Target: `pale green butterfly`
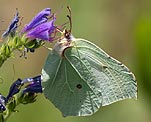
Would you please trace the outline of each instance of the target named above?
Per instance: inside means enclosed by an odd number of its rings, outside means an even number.
[[[84,39],[74,38],[70,33],[70,31],[65,31],[63,34],[63,38],[56,43],[53,49],[49,54],[47,58],[44,66],[42,70],[42,77],[43,81],[42,85],[44,89],[44,93],[45,97],[49,100],[62,112],[63,116],[84,116],[91,115],[97,111],[101,106],[105,106],[117,101],[122,100],[129,98],[137,98],[137,85],[136,80],[132,72],[130,72],[128,68],[124,65],[115,59],[111,57],[100,48],[91,42]]]

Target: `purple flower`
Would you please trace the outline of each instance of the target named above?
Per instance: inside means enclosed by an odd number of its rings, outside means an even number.
[[[28,85],[26,85],[24,89],[22,91],[23,94],[28,93],[42,93],[41,78],[41,76],[37,76],[33,78],[27,78],[23,80],[19,79],[14,82],[13,83],[10,88],[9,92],[5,100],[6,104],[7,103],[9,99],[13,97],[13,95],[14,95],[20,92],[22,86],[28,83]]]
[[[48,18],[47,18],[51,13],[51,9],[50,8],[46,8],[40,12],[32,19],[30,23],[25,26],[22,32],[26,32],[41,24],[47,22]]]
[[[20,91],[21,87],[23,84],[21,79],[19,79],[14,82],[13,83],[10,88],[9,92],[6,98],[6,102],[14,95],[18,93]]]
[[[34,17],[30,23],[25,26],[22,32],[25,33],[26,36],[32,40],[37,39],[49,41],[53,41],[53,39],[51,35],[53,33],[54,33],[55,28],[54,23],[56,19],[54,15],[53,20],[49,21],[48,22],[48,17],[51,13],[49,12],[51,11],[50,8],[47,8],[43,10]]]
[[[11,23],[5,32],[3,33],[1,37],[4,38],[5,38],[10,35],[11,36],[13,36],[11,37],[15,36],[16,30],[18,27],[19,17],[19,13],[17,10],[17,12]]]
[[[6,98],[0,94],[0,113],[6,110],[5,101]]]
[[[26,36],[32,39],[33,39],[37,38],[42,40],[53,41],[53,37],[52,39],[51,34],[54,32],[55,28],[54,23],[55,19],[54,19],[49,22],[44,23],[38,26],[31,30],[32,31],[27,32]]]
[[[42,93],[42,89],[41,80],[41,76],[39,76],[41,75],[37,76],[33,78],[28,78],[23,80],[22,82],[25,83],[29,83],[23,90],[23,94],[28,93]]]

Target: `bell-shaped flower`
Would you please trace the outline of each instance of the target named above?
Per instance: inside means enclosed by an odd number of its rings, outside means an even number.
[[[1,38],[5,38],[10,35],[10,36],[14,37],[12,36],[15,36],[16,32],[17,27],[18,28],[19,17],[20,19],[19,14],[19,13],[18,10],[15,16],[10,24],[7,29],[2,35]]]
[[[55,14],[52,20],[48,21],[48,17],[51,13],[49,12],[51,11],[50,8],[47,8],[43,10],[34,17],[30,23],[26,25],[22,31],[22,33],[25,33],[26,37],[31,39],[32,40],[37,39],[49,41],[51,42],[52,40],[53,42],[52,33],[54,33],[55,29],[54,23],[56,19],[55,16]]]
[[[20,91],[21,87],[23,84],[21,79],[19,79],[14,82],[12,84],[9,90],[9,92],[6,98],[6,102],[14,95],[18,93]]]
[[[55,19],[54,19],[50,21],[42,24],[38,26],[31,30],[32,31],[27,32],[26,36],[31,39],[36,39],[37,38],[43,40],[49,41],[53,41],[53,37],[50,35],[54,32],[55,28],[54,23]]]
[[[22,31],[22,32],[26,32],[30,30],[43,23],[47,22],[48,18],[48,15],[49,17],[51,13],[51,9],[50,8],[46,8],[44,9],[40,12],[31,20],[29,24],[26,25]]]
[[[23,104],[25,104],[32,103],[36,101],[37,93],[42,93],[41,78],[40,74],[39,76],[37,76],[33,78],[27,78],[23,80],[22,79],[22,83],[25,85],[25,89],[24,87],[21,92],[20,99],[19,101]]]
[[[28,78],[23,80],[22,82],[24,83],[28,83],[28,85],[24,87],[26,88],[23,89],[23,94],[28,93],[42,93],[42,89],[41,80],[41,76],[40,75],[33,78]]]

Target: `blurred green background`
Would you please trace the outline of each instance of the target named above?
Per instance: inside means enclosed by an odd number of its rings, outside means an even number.
[[[9,119],[8,122],[54,122],[151,122],[151,53],[151,6],[150,8],[151,2],[150,0],[84,0],[29,0],[31,1],[23,0],[0,0],[0,27],[1,33],[6,29],[13,17],[16,11],[16,8],[18,8],[20,15],[24,17],[21,23],[20,29],[22,27],[31,20],[33,16],[46,7],[51,7],[53,12],[57,12],[57,20],[56,24],[61,25],[67,21],[66,15],[68,14],[66,7],[68,5],[72,8],[72,13],[73,27],[72,32],[75,37],[79,37],[87,39],[100,46],[104,50],[112,56],[119,60],[129,67],[136,77],[138,82],[138,100],[128,99],[123,101],[117,102],[108,106],[100,108],[98,112],[91,116],[87,117],[68,117],[64,118],[61,114],[48,100],[44,99],[44,95],[39,95],[37,102],[27,105],[21,105],[17,107],[18,113],[14,113]],[[0,86],[0,92],[5,96],[8,92],[9,87],[12,81],[13,81],[20,77],[21,78],[31,77],[40,74],[42,68],[45,60],[48,53],[48,50],[44,48],[39,48],[35,53],[26,55],[28,56],[27,60],[19,57],[20,53],[16,51],[15,54],[15,59],[11,58],[5,62],[3,66],[0,69],[0,75],[4,81]]]

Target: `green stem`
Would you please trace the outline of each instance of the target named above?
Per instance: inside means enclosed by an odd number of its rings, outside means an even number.
[[[8,118],[9,118],[12,113],[13,112],[8,110],[6,116],[4,116],[4,122],[6,122]]]
[[[6,122],[11,115],[13,113],[17,111],[17,110],[14,109],[20,104],[19,98],[20,100],[19,95],[15,95],[12,99],[13,99],[15,100],[11,101],[11,103],[6,106],[7,108],[6,113],[4,115],[4,122]]]
[[[27,42],[25,38],[23,37],[21,38],[17,36],[16,36],[12,38],[10,38],[12,37],[8,38],[7,42],[3,43],[1,47],[0,48],[0,68],[6,60],[12,56],[13,56],[13,51],[17,49],[19,50],[23,50]]]
[[[28,38],[27,38],[24,36],[21,37],[17,35],[16,36],[12,38],[13,37],[8,38],[8,41],[3,44],[2,45],[0,48],[0,67],[2,66],[5,61],[9,58],[13,56],[13,51],[15,50],[24,51],[25,48],[32,49],[33,49],[33,50],[38,48],[44,45],[44,41],[40,40],[35,40],[37,39],[33,40],[30,40],[29,42]]]

